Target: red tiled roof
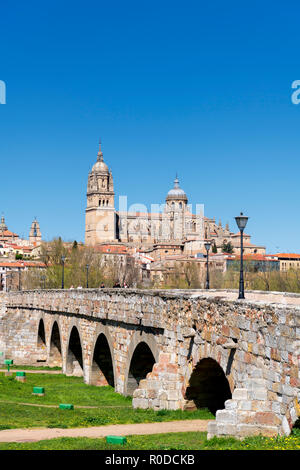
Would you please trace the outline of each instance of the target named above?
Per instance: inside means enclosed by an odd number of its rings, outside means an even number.
[[[254,254],[244,254],[243,257],[244,260],[248,260],[267,261],[276,261],[276,255],[272,255],[256,254],[252,253]],[[230,255],[229,254],[228,259],[240,259],[240,255]]]
[[[127,247],[107,244],[108,245],[102,245],[94,247],[95,251],[102,253],[121,254],[127,254]]]
[[[300,259],[300,254],[290,253],[277,253],[273,255],[269,255],[271,256],[275,256],[279,258],[285,258],[296,259]]]
[[[8,230],[4,231],[0,231],[0,238],[4,236],[5,237],[15,237],[19,238],[20,237],[16,234]]]
[[[19,268],[28,267],[45,267],[47,266],[43,263],[38,263],[23,261],[17,261],[15,262],[0,262],[0,267],[15,267]]]

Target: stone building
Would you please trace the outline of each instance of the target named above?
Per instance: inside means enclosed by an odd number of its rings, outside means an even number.
[[[164,204],[158,206],[159,210],[155,212],[144,212],[118,211],[115,207],[115,193],[112,173],[104,161],[100,143],[97,160],[88,176],[85,233],[85,244],[89,246],[96,246],[102,243],[111,242],[117,242],[124,243],[148,250],[154,253],[154,258],[161,257],[162,253],[193,254],[204,251],[204,241],[209,240],[220,252],[224,243],[231,243],[235,252],[240,250],[240,240],[239,233],[231,232],[227,223],[223,228],[221,221],[217,225],[214,219],[204,217],[202,205],[196,205],[196,214],[192,212],[192,207],[188,202],[188,198],[185,192],[180,186],[177,175],[174,181],[174,186],[168,191]],[[250,235],[244,233],[244,252],[265,253],[265,247],[253,245],[250,240]]]
[[[300,268],[300,254],[294,253],[275,253],[277,254],[273,255],[278,260],[279,266],[280,271],[287,271],[290,269],[299,270]]]
[[[29,244],[35,246],[41,243],[42,240],[40,228],[38,221],[37,222],[36,217],[32,223],[29,236]]]
[[[24,239],[17,234],[9,230],[5,222],[4,216],[2,216],[0,226],[0,257],[9,258],[13,258],[17,255],[20,255],[24,258],[29,258],[38,257],[39,255],[40,246],[42,242],[42,237],[40,228],[39,223],[35,218],[31,225],[28,239]]]

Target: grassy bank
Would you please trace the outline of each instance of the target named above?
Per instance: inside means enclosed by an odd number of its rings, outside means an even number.
[[[98,426],[110,424],[140,423],[192,419],[214,419],[213,415],[206,409],[193,411],[169,410],[162,410],[158,411],[137,409],[132,409],[131,398],[115,393],[113,387],[100,387],[84,384],[82,378],[76,377],[67,377],[63,375],[27,374],[25,383],[21,383],[15,380],[15,374],[11,377],[6,377],[1,372],[0,377],[0,429],[43,427],[55,427],[64,428]],[[33,386],[41,386],[45,388],[45,397],[32,396]],[[59,410],[59,403],[70,403],[74,405],[74,410]],[[80,406],[88,408],[77,408]]]
[[[208,441],[205,432],[188,432],[186,433],[175,433],[133,436],[127,436],[127,442],[124,446],[107,444],[104,438],[100,439],[82,438],[65,438],[46,440],[33,443],[0,443],[0,450],[112,450],[212,450],[300,450],[300,432],[296,432],[292,435],[288,437],[266,438],[260,436],[248,438],[242,441],[232,438],[214,438]]]

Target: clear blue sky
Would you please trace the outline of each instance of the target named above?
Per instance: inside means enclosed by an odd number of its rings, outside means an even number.
[[[113,171],[116,195],[127,195],[129,203],[162,203],[178,171],[180,183],[193,204],[204,203],[206,215],[229,223],[231,230],[236,231],[234,217],[242,210],[250,217],[247,228],[255,243],[267,245],[267,252],[282,251],[300,252],[299,181],[300,105],[291,104],[292,82],[300,78],[299,29],[300,2],[262,1],[136,1],[19,1],[0,3],[0,79],[6,83],[6,105],[0,105],[0,152],[1,158],[0,213],[4,213],[8,227],[26,238],[34,215],[38,218],[45,239],[60,235],[67,240],[84,240],[87,175],[97,157],[99,136],[102,140],[104,158]]]

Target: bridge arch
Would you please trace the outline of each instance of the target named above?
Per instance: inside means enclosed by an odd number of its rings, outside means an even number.
[[[297,399],[295,396],[290,402],[287,411],[284,418],[283,417],[282,426],[282,430],[284,434],[289,435],[295,425],[297,425],[297,429],[298,428],[300,427],[300,393],[299,391]]]
[[[63,361],[62,351],[61,334],[59,324],[57,320],[54,320],[52,324],[50,329],[49,348],[48,363],[50,367],[62,367]]]
[[[91,363],[91,370],[89,383],[93,385],[100,386],[110,385],[110,386],[114,387],[115,383],[115,363],[114,359],[113,352],[112,340],[109,333],[107,329],[101,329],[97,331],[94,343],[92,348]]]
[[[159,352],[157,344],[154,338],[153,334],[137,331],[134,334],[129,347],[128,352],[127,366],[125,374],[125,387],[124,391],[125,395],[132,395],[134,391],[138,387],[141,380],[146,378],[147,374],[152,371],[154,364],[158,362]]]
[[[84,375],[84,366],[83,357],[82,342],[80,333],[76,325],[72,324],[70,328],[67,345],[66,353],[65,357],[66,357],[65,371],[66,375],[78,376],[80,377]]]
[[[37,336],[37,341],[36,345],[37,349],[37,362],[46,362],[47,358],[46,336],[45,327],[45,322],[43,317],[40,317],[38,321]]]
[[[216,414],[216,411],[220,409],[224,409],[226,400],[231,399],[232,396],[228,380],[222,368],[217,361],[210,357],[206,357],[198,361],[191,374],[189,379],[189,383],[185,393],[185,398],[187,401],[185,408],[193,409],[198,408],[208,408],[211,413]]]

